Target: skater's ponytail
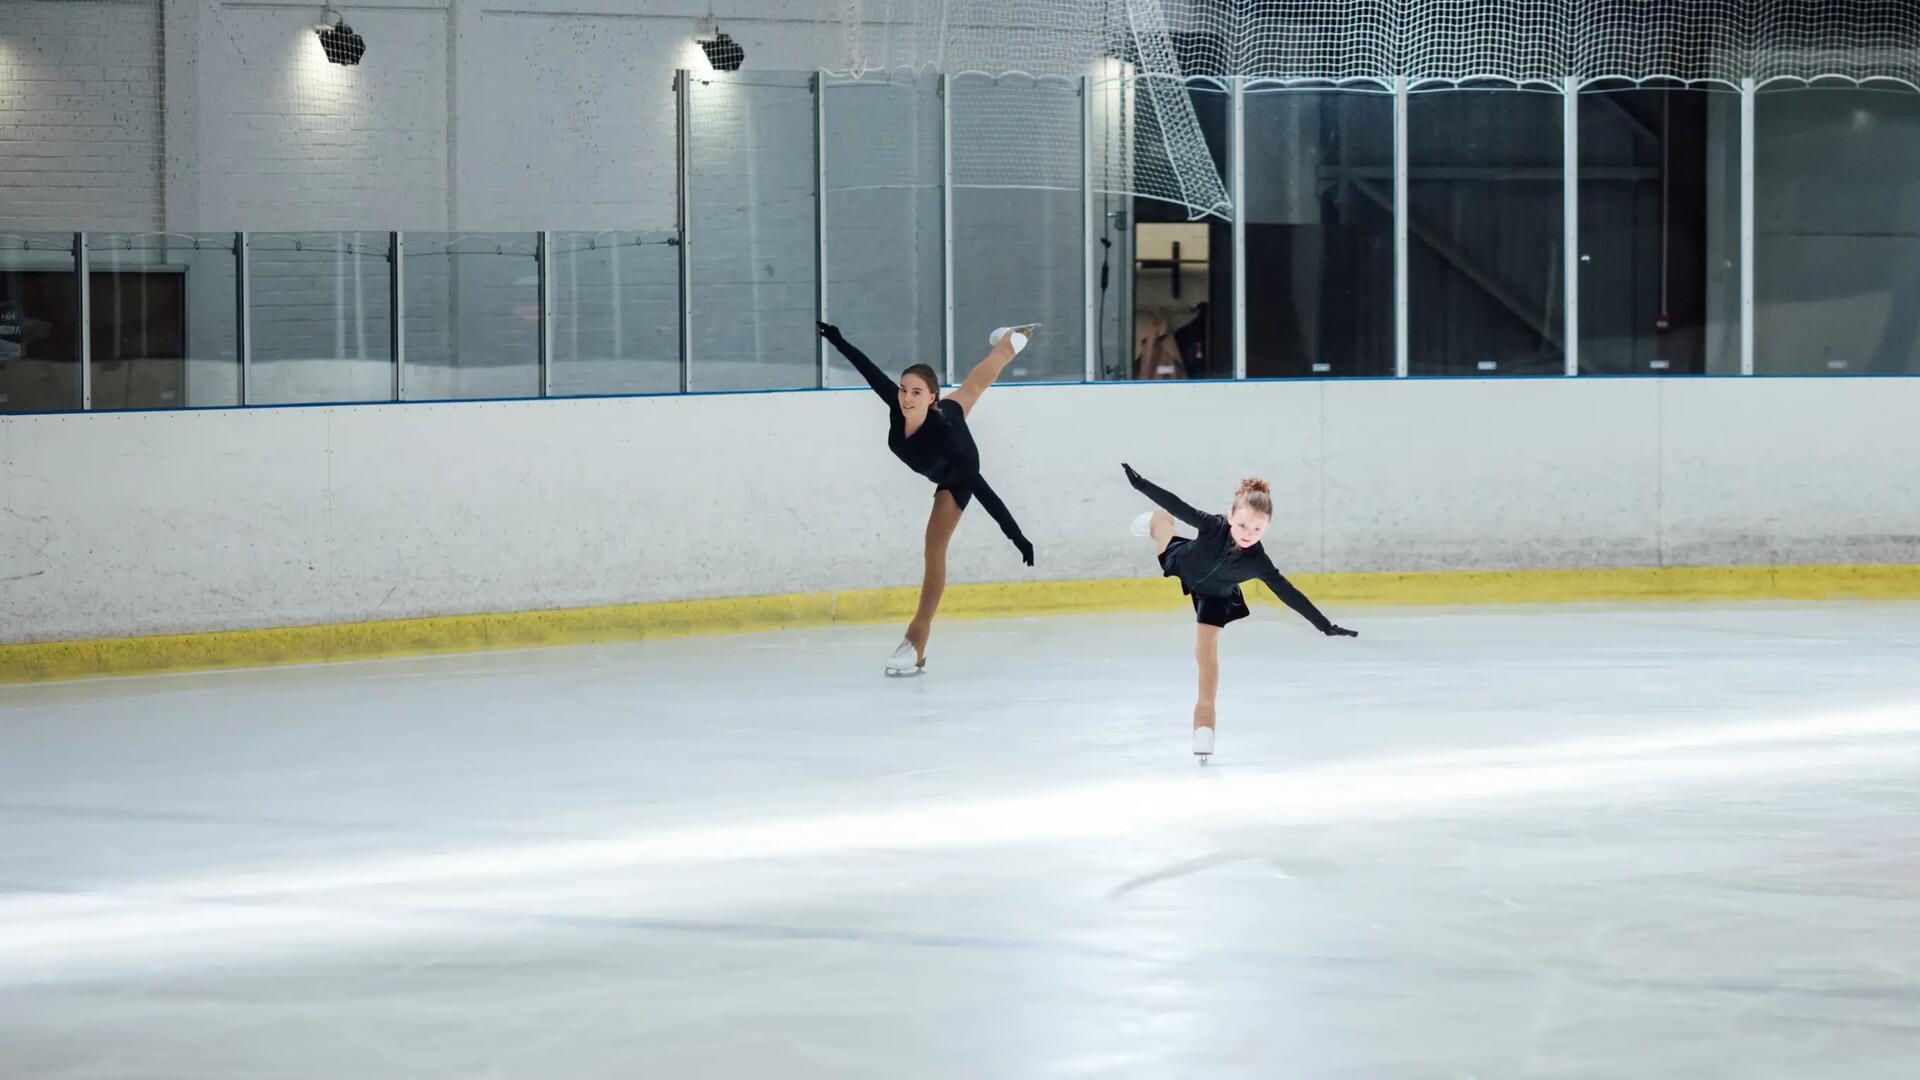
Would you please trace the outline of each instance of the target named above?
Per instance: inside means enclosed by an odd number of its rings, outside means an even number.
[[[1244,505],[1257,512],[1270,516],[1274,513],[1269,484],[1261,478],[1248,478],[1243,480],[1235,496],[1235,505]]]
[[[923,363],[912,365],[902,373],[906,376],[915,376],[925,382],[937,401],[940,396],[940,379],[932,367]]]

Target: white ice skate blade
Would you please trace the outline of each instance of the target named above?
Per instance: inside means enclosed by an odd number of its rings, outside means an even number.
[[[917,666],[905,669],[887,668],[883,671],[887,678],[910,678],[925,675],[925,668]]]

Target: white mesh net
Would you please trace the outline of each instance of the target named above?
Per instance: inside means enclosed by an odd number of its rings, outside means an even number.
[[[1095,81],[1093,180],[1096,190],[1126,193],[1183,204],[1194,216],[1230,212],[1226,191],[1185,88],[1196,77],[1331,81],[1407,79],[1413,90],[1487,79],[1518,83],[1609,79],[1723,84],[1840,81],[1920,88],[1920,0],[847,0],[848,74],[898,69],[992,76],[1008,74]],[[1031,108],[1015,100],[984,120],[979,136],[999,150],[975,163],[1001,185],[1028,186],[1055,178],[1032,179],[1033,163],[1062,155],[1056,103],[1036,99]]]

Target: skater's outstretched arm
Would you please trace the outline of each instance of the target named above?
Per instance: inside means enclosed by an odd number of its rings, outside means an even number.
[[[1123,463],[1123,468],[1132,486],[1144,494],[1170,514],[1182,521],[1197,528],[1206,528],[1213,524],[1218,515],[1207,514],[1187,504],[1176,496],[1152,483],[1141,476],[1128,465]]]
[[[968,488],[999,526],[1003,532],[1019,551],[1026,566],[1034,566],[1034,550],[1008,509],[983,478],[976,475],[968,484]]]
[[[837,327],[831,324],[819,323],[818,328],[820,335],[854,366],[867,381],[872,389],[893,409],[898,410],[899,385],[891,380],[861,351],[846,341]]]
[[[1357,632],[1335,625],[1306,597],[1270,564],[1260,578],[1278,598],[1327,636],[1347,636],[1358,637]]]

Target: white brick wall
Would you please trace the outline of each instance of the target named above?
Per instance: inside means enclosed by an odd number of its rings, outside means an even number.
[[[150,229],[160,221],[163,195],[162,171],[161,0],[0,0],[0,230]]]
[[[256,230],[441,229],[448,228],[448,168],[447,15],[444,10],[392,9],[351,4],[348,22],[368,40],[366,60],[352,67],[327,63],[311,26],[317,12],[294,7],[225,3],[211,6],[202,22],[200,71],[202,226]]]
[[[847,51],[838,0],[637,0],[456,0],[456,144],[458,159],[455,220],[460,228],[501,229],[661,228],[674,221],[676,192],[676,105],[671,86],[675,69],[706,70],[707,63],[694,42],[710,9],[746,51],[749,72],[807,71],[843,61]]]
[[[0,0],[0,229],[250,231],[259,236],[254,265],[255,401],[380,399],[386,395],[387,295],[385,257],[292,253],[293,233],[363,232],[354,242],[384,248],[386,231],[671,230],[677,201],[675,68],[707,69],[695,41],[710,11],[747,50],[750,109],[704,94],[693,162],[696,388],[814,384],[813,98],[801,74],[846,56],[839,0],[354,0],[341,10],[369,44],[365,62],[352,68],[326,63],[311,28],[316,11],[271,0]],[[831,134],[842,149],[830,234],[833,317],[889,367],[942,359],[939,191],[910,185],[938,179],[938,102],[847,90]],[[961,369],[978,359],[986,329],[1010,318],[1045,318],[1051,347],[1022,359],[1029,376],[1078,374],[1078,197],[982,191],[960,203],[1000,224],[962,217],[959,236]],[[623,249],[618,281],[605,252],[576,259],[560,285],[554,386],[565,392],[672,390],[679,384],[677,253],[661,246]],[[411,397],[530,391],[530,360],[514,313],[527,291],[519,281],[417,258],[409,264]],[[190,276],[197,322],[219,317],[227,292]],[[210,370],[195,378],[197,405],[228,401],[233,389]],[[992,113],[1000,104],[982,99],[962,117]],[[962,146],[962,166],[995,148]]]
[[[576,14],[555,15],[482,13],[461,19],[457,143],[463,167],[458,178],[459,221],[497,229],[658,228],[673,223],[676,203],[675,114],[672,75],[695,31],[693,22]]]

